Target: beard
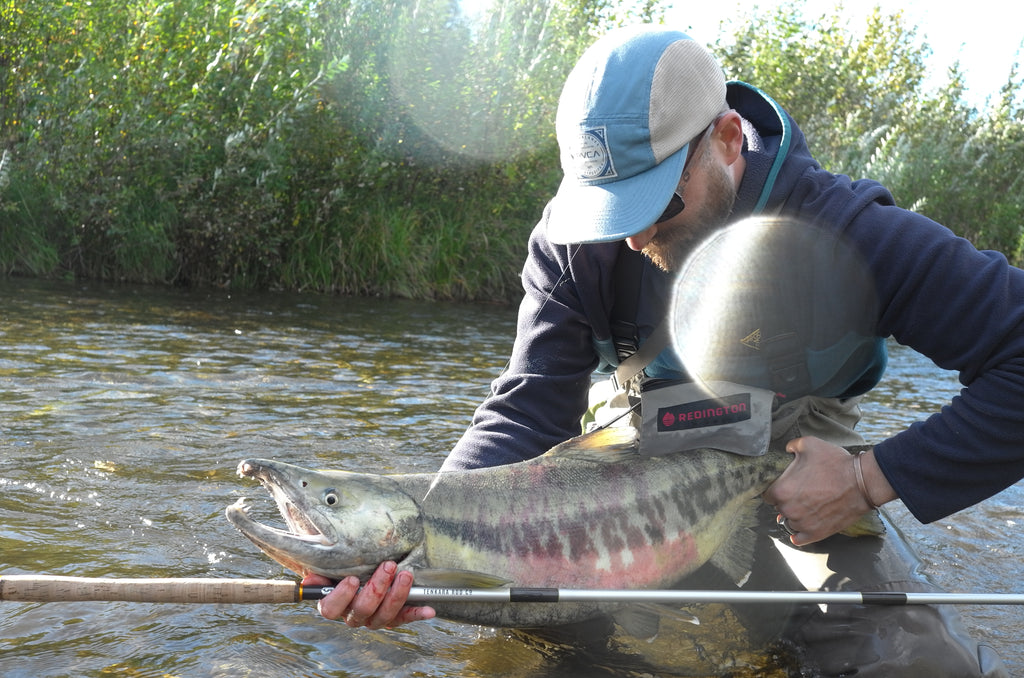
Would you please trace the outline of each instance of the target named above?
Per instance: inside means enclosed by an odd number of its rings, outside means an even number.
[[[659,268],[667,272],[677,272],[693,247],[698,244],[726,223],[736,199],[736,190],[727,169],[719,164],[712,161],[711,153],[707,153],[701,157],[701,170],[707,175],[708,187],[705,201],[697,211],[688,215],[692,218],[688,225],[677,225],[673,228],[659,229],[657,233],[642,251]]]

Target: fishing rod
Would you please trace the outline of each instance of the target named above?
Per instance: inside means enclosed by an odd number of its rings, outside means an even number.
[[[468,603],[641,603],[678,604],[719,603],[727,604],[766,603],[898,605],[968,604],[977,605],[1024,605],[1024,594],[994,593],[898,592],[747,591],[590,589],[536,588],[532,587],[484,588],[413,587],[408,598],[413,603],[463,602]],[[225,579],[215,578],[97,578],[39,575],[0,575],[0,601],[27,602],[73,602],[77,601],[169,603],[286,603],[321,599],[333,590],[334,586],[307,586],[288,580]]]
[[[977,604],[1007,605],[1024,604],[1024,594],[985,594],[926,592],[887,592],[761,591],[671,590],[618,590],[539,588],[518,587],[491,589],[461,589],[414,587],[407,599],[411,602],[446,602],[581,603],[588,602],[682,604],[713,603],[737,604],[742,603],[853,604],[880,605]]]

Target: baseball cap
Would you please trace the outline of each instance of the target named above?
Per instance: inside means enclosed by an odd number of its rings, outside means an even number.
[[[547,235],[556,244],[615,241],[634,235],[651,226],[664,210],[678,184],[686,160],[689,143],[727,109],[725,74],[707,49],[682,32],[648,24],[612,30],[588,48],[569,75],[561,93],[556,118],[556,131],[564,177],[549,207]]]

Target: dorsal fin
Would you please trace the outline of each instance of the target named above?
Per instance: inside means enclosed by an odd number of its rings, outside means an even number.
[[[857,521],[840,532],[840,534],[851,537],[872,536],[880,537],[884,535],[886,531],[885,526],[877,510],[872,510],[861,516]]]
[[[623,426],[601,429],[575,437],[554,447],[543,455],[543,458],[562,457],[604,463],[610,463],[635,457],[638,452],[638,432],[634,427]]]

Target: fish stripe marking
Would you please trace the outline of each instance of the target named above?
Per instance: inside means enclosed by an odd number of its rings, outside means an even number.
[[[596,490],[577,502],[566,502],[570,487],[580,476],[561,468],[531,468],[525,476],[507,475],[500,486],[478,487],[464,495],[468,502],[449,507],[448,516],[427,510],[428,560],[456,557],[472,569],[499,573],[523,584],[537,583],[532,577],[546,573],[541,584],[580,585],[648,586],[675,582],[680,575],[693,570],[709,556],[700,549],[715,549],[725,535],[715,534],[710,541],[698,541],[698,535],[708,530],[708,520],[741,497],[752,497],[761,491],[767,466],[728,461],[726,467],[691,468],[680,474],[675,466],[667,466],[654,485],[623,476],[623,469],[589,469]],[[535,482],[566,489],[538,497],[531,489]],[[480,496],[502,499],[503,511],[495,516],[492,505]]]

